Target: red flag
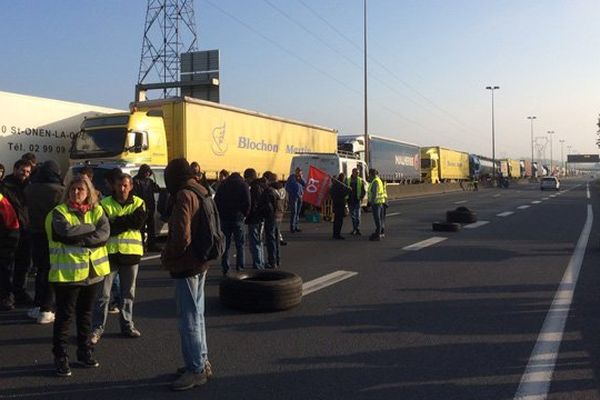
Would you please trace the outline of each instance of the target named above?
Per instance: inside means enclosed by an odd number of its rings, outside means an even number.
[[[303,201],[318,207],[320,207],[328,195],[331,184],[331,177],[325,172],[310,165],[306,185],[304,189]]]

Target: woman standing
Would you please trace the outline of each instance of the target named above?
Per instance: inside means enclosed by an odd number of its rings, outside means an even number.
[[[92,312],[98,289],[105,276],[110,273],[110,269],[107,251],[105,245],[110,233],[109,222],[98,202],[96,192],[90,180],[84,175],[77,175],[67,186],[64,200],[49,213],[44,222],[49,244],[50,262],[49,282],[53,284],[56,298],[56,314],[53,333],[53,349],[57,376],[71,376],[68,357],[67,346],[71,322],[75,314],[77,330],[77,360],[85,367],[99,367],[99,362],[93,358],[93,348],[90,341]]]

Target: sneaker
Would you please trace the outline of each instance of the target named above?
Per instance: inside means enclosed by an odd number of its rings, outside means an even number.
[[[109,304],[108,313],[111,314],[117,314],[121,311],[120,310],[116,304],[111,304],[110,306]]]
[[[345,240],[345,238],[341,236],[337,235],[339,236],[333,236],[333,239],[336,240]]]
[[[27,292],[23,291],[22,292],[16,293],[15,296],[15,305],[24,306],[33,306],[34,302],[32,298]]]
[[[283,240],[280,240],[280,244],[281,246],[285,246],[287,245],[287,241]]]
[[[355,235],[360,236],[362,235],[359,229],[355,230]]]
[[[134,327],[130,327],[132,328],[126,328],[121,331],[122,335],[129,338],[137,338],[141,337],[141,332]]]
[[[103,333],[99,330],[97,329],[93,331],[90,337],[90,343],[94,345],[95,345],[100,341],[102,334]]]
[[[54,322],[55,320],[55,313],[50,311],[46,311],[44,312],[40,312],[36,322],[39,324],[49,324]]]
[[[14,302],[11,297],[7,297],[0,300],[0,311],[10,311],[15,309]]]
[[[37,320],[39,317],[40,312],[40,308],[39,307],[36,307],[29,309],[27,313],[28,318],[29,318]]]
[[[373,234],[369,237],[370,242],[371,241],[380,241],[380,235],[375,233]]]
[[[206,360],[204,368],[204,370],[206,373],[207,379],[211,379],[213,376],[212,366],[209,360]],[[186,367],[180,367],[179,369],[178,367],[176,374],[178,375],[182,375],[187,371]]]
[[[59,357],[55,358],[56,375],[62,377],[67,377],[72,375],[69,364],[68,358],[65,356],[61,357]]]
[[[98,368],[100,365],[98,361],[93,357],[92,351],[88,350],[84,351],[78,351],[77,354],[77,359],[80,365],[81,365],[85,368]]]
[[[171,389],[175,391],[180,391],[192,389],[193,387],[202,385],[207,383],[207,374],[204,369],[198,373],[194,373],[189,371],[185,371],[180,377],[171,384]]]

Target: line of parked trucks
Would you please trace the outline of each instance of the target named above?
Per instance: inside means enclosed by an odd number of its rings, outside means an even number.
[[[220,170],[240,171],[252,166],[260,173],[270,170],[283,180],[298,166],[307,171],[310,163],[334,175],[343,172],[347,175],[356,167],[365,179],[368,167],[377,169],[384,181],[408,184],[421,182],[432,183],[452,181],[481,180],[491,176],[494,167],[491,158],[437,146],[425,147],[375,135],[370,135],[369,150],[370,166],[365,163],[364,135],[338,135],[337,130],[187,97],[145,101],[130,104],[130,110],[120,110],[9,93],[0,91],[0,106],[3,111],[0,121],[0,160],[8,169],[24,152],[34,152],[40,161],[52,158],[60,163],[64,171],[75,172],[88,165],[95,169],[95,184],[103,191],[105,171],[117,167],[134,175],[141,164],[148,164],[154,169],[156,182],[164,186],[163,172],[168,160],[179,157],[198,162],[209,180],[216,180]],[[511,178],[531,177],[546,174],[528,160],[503,159],[496,162],[496,174]]]

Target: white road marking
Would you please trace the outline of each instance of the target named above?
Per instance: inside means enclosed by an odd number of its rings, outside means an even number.
[[[587,199],[590,199],[591,197],[590,195],[589,184],[586,184],[586,193]]]
[[[392,212],[394,213],[390,213],[386,214],[386,217],[391,217],[396,216],[402,214],[399,212]]]
[[[503,213],[496,214],[496,216],[501,217],[506,217],[511,215],[515,213],[511,211],[507,211],[505,212],[501,212]]]
[[[530,203],[535,204],[539,204],[542,202],[538,200],[534,200],[536,201],[533,201]]]
[[[416,251],[421,249],[438,243],[443,241],[447,239],[447,237],[435,237],[435,236],[428,239],[403,247],[402,250],[411,251]]]
[[[556,196],[556,194],[548,196],[551,198],[555,198]]]
[[[142,256],[141,261],[147,261],[155,259],[160,258],[160,254],[158,254],[156,255],[149,256],[143,257]]]
[[[516,400],[531,400],[535,399],[546,400],[565,327],[582,263],[584,258],[593,220],[592,206],[588,203],[586,220],[574,252],[564,273],[563,278],[556,293],[552,304],[546,316],[540,333],[514,398]]]
[[[474,223],[468,224],[463,226],[463,228],[468,229],[474,229],[480,227],[489,223],[489,221],[479,221]]]
[[[463,204],[468,202],[468,200],[460,200],[462,201],[457,201],[453,203],[455,204]]]
[[[501,194],[496,194],[492,196],[496,198],[501,196]]]
[[[339,270],[308,282],[303,283],[303,297],[309,294],[339,282],[357,275],[357,272]]]
[[[529,205],[520,205],[522,206],[518,206],[517,209],[526,209],[532,207]]]
[[[542,199],[543,201],[548,200],[549,200],[549,197],[543,197]]]

